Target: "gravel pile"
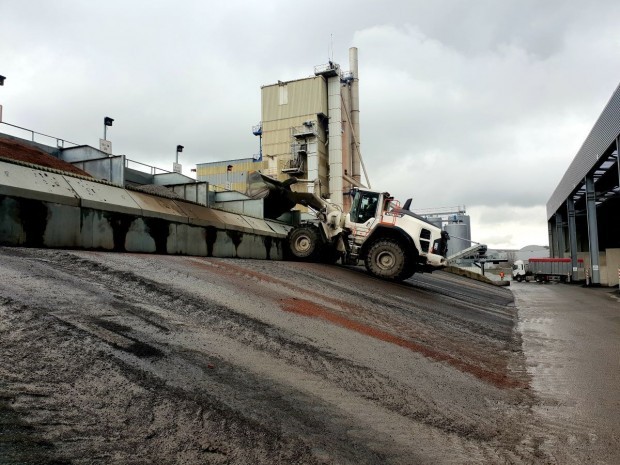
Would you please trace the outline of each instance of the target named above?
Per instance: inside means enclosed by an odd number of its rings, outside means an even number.
[[[175,193],[173,190],[161,185],[134,185],[128,186],[131,190],[135,190],[137,191],[172,199],[178,199],[183,200],[183,197]]]
[[[15,140],[0,139],[0,157],[33,164],[45,167],[59,170],[88,177],[91,177],[91,175],[73,165],[46,153],[36,148]]]

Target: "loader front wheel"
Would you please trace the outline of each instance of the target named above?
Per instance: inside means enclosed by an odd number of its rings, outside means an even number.
[[[320,253],[321,243],[321,237],[317,228],[312,226],[302,226],[292,230],[288,236],[288,244],[291,257],[293,260],[306,261],[318,261]]]
[[[404,250],[400,243],[391,239],[383,239],[377,241],[371,245],[365,259],[365,266],[370,273],[377,277],[388,280],[399,281],[411,276],[409,273],[410,267]]]
[[[408,267],[404,269],[399,278],[399,280],[405,280],[411,278],[415,273],[415,268],[411,262]]]
[[[334,265],[340,259],[342,255],[333,244],[325,243],[322,248],[321,257],[321,261],[324,263]]]

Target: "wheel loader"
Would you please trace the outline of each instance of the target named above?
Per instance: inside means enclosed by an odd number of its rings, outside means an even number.
[[[291,185],[298,181],[294,177],[282,182],[253,171],[248,176],[248,195],[253,198],[265,198],[265,215],[275,219],[298,204],[306,206],[316,214],[316,220],[302,222],[291,230],[288,236],[288,258],[295,260],[334,263],[340,260],[345,264],[355,265],[362,261],[369,273],[378,278],[395,281],[405,280],[417,272],[430,272],[443,268],[446,264],[449,235],[410,210],[411,198],[402,207],[389,193],[354,187],[348,194],[353,197],[349,213],[344,213],[340,207],[314,193],[291,191]]]

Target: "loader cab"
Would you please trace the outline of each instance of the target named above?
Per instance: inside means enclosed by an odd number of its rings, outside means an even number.
[[[381,198],[381,194],[375,192],[356,189],[352,191],[353,199],[349,215],[350,215],[350,221],[354,223],[363,224],[372,218],[376,217],[378,213],[377,210],[380,204]]]

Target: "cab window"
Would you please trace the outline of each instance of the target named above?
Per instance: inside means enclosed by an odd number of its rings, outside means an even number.
[[[355,204],[351,211],[351,221],[358,223],[364,223],[370,219],[375,217],[377,209],[379,197],[378,193],[358,191],[354,203]]]

